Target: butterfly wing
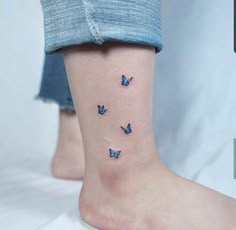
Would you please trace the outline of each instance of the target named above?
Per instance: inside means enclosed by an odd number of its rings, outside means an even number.
[[[132,76],[129,80],[129,83],[133,78]]]
[[[110,158],[111,157],[115,157],[115,151],[114,151],[111,149],[109,149]]]
[[[102,105],[98,105],[98,113],[102,115],[108,110],[104,108],[106,107],[104,105],[100,106]]]
[[[116,151],[115,153],[115,157],[116,159],[120,157],[119,156],[121,152],[122,151]]]
[[[127,127],[127,129],[128,133],[132,132],[131,126],[130,122]]]
[[[124,76],[126,75],[122,75],[122,80],[121,84],[127,86],[128,85],[128,81],[126,77]]]
[[[101,114],[101,107],[102,106],[98,105],[98,113]]]

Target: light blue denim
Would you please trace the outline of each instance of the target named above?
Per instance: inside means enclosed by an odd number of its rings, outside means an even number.
[[[156,54],[162,49],[161,29],[160,10],[160,0],[41,0],[44,16],[45,48],[46,53],[60,52],[60,49],[66,46],[75,45],[86,43],[91,43],[102,44],[106,41],[117,41],[131,43],[143,44],[155,47]]]
[[[77,45],[85,43],[91,43],[102,44],[106,41],[117,41],[130,43],[143,44],[155,47],[156,54],[162,49],[160,14],[160,0],[150,0],[146,1],[142,0],[41,0],[44,16],[45,48],[45,52],[48,54],[59,52],[64,46]],[[57,103],[61,109],[65,109],[71,111],[75,110],[68,83],[64,63],[63,56],[57,55],[46,55],[44,65],[39,93],[36,98]]]

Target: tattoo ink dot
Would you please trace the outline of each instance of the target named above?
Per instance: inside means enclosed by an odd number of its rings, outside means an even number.
[[[104,105],[98,105],[98,114],[103,115],[104,115],[107,110],[108,109],[105,109]]]
[[[132,77],[129,79],[127,79],[125,75],[122,75],[121,85],[126,86],[127,87],[132,80],[134,78]]]
[[[116,151],[115,151],[111,149],[109,149],[109,154],[111,158],[113,158],[118,159],[120,155],[121,151],[122,150]]]
[[[126,128],[125,128],[121,126],[120,126],[122,130],[123,130],[125,134],[128,134],[132,132],[131,125],[130,123],[129,123]]]

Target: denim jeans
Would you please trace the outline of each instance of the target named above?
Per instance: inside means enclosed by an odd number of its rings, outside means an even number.
[[[74,111],[76,111],[75,110],[71,94],[69,87],[65,68],[63,56],[58,54],[54,54],[52,55],[46,55],[45,57],[43,70],[42,75],[41,83],[38,95],[37,94],[36,99],[40,99],[44,101],[45,102],[53,102],[59,105],[60,110]]]
[[[156,54],[162,49],[160,10],[160,0],[41,0],[44,17],[45,49],[45,54],[59,53],[62,48],[67,46],[88,43],[94,43],[100,45],[107,41],[116,41],[130,43],[142,44],[155,47]],[[63,57],[55,54],[46,56],[45,61],[41,84],[40,91],[37,97],[47,101],[53,101],[59,104],[61,109],[74,110],[74,107],[67,80],[64,64]]]
[[[61,48],[71,45],[76,45],[86,43],[91,43],[102,44],[106,41],[118,41],[132,43],[144,44],[155,47],[157,53],[162,49],[161,31],[160,10],[160,0],[41,0],[41,4],[43,9],[44,17],[45,49],[45,53],[59,52]]]

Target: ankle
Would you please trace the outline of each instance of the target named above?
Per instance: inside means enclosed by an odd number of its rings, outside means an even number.
[[[114,193],[119,193],[126,192],[126,188],[131,189],[128,185],[130,186],[136,182],[138,178],[145,174],[154,168],[159,167],[161,164],[158,154],[156,150],[155,145],[156,144],[149,140],[148,142],[147,139],[143,145],[138,142],[133,148],[126,149],[123,154],[119,159],[108,158],[99,162],[96,167],[96,175],[92,175],[91,173],[87,173],[85,181],[95,181],[91,178],[95,178],[98,187],[100,186],[107,191]],[[93,183],[91,186],[95,186]]]
[[[119,225],[116,218],[117,210],[116,207],[121,207],[125,208],[128,204],[132,204],[136,201],[135,197],[139,196],[143,188],[149,188],[154,183],[150,183],[155,177],[157,181],[164,175],[165,171],[156,151],[150,155],[148,151],[140,152],[136,155],[149,155],[149,158],[146,157],[134,159],[129,158],[125,161],[121,161],[122,157],[118,162],[115,160],[102,165],[96,170],[96,175],[92,174],[86,175],[80,195],[79,204],[80,214],[84,221],[102,229],[106,226],[108,230],[114,226]],[[122,227],[118,228],[116,229],[122,229]]]

